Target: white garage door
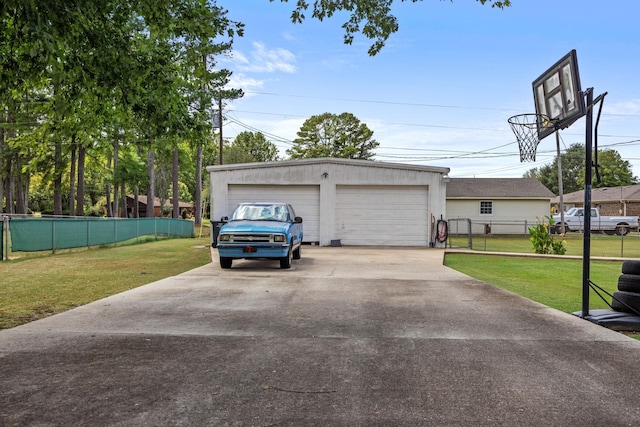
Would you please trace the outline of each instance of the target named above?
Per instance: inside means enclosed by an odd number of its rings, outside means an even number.
[[[401,246],[428,246],[429,240],[428,186],[338,186],[336,196],[336,238],[341,240],[343,245],[378,245]]]
[[[297,216],[303,217],[303,242],[319,242],[319,231],[320,193],[319,186],[305,185],[229,185],[229,201],[228,212],[231,213],[238,203],[245,202],[279,202],[290,203],[293,207]]]

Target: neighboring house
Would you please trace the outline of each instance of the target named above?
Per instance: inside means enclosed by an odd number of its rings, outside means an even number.
[[[496,234],[524,234],[529,233],[527,229],[550,214],[551,203],[555,196],[552,192],[536,179],[522,178],[451,178],[447,185],[446,204],[447,218],[449,222],[449,228],[451,232],[464,232],[467,228],[467,219],[471,219],[473,234],[479,234],[490,232]]]
[[[591,193],[591,201],[592,207],[598,207],[602,215],[611,215],[640,216],[640,185],[630,185],[628,186],[597,188],[592,188]],[[584,207],[584,190],[563,195],[563,202],[565,211],[572,207]],[[554,197],[554,206],[559,210],[559,197]]]
[[[293,206],[297,215],[303,217],[304,243],[317,243],[324,246],[338,243],[345,245],[431,246],[434,241],[434,219],[446,216],[445,207],[446,176],[450,168],[420,166],[372,161],[335,158],[301,159],[273,162],[223,165],[206,167],[211,179],[212,220],[216,220],[229,215],[239,202],[286,202]]]
[[[139,217],[143,218],[147,216],[148,203],[146,195],[138,195],[138,209]],[[135,197],[132,195],[127,195],[127,205],[128,217],[135,217]],[[163,216],[161,200],[157,196],[154,200],[154,217],[159,217]],[[194,209],[193,204],[184,202],[179,202],[180,212],[186,211],[188,213],[193,214]],[[168,209],[171,211],[173,206],[171,200],[165,200],[164,204],[165,210]],[[120,206],[120,210],[122,210],[122,206]]]

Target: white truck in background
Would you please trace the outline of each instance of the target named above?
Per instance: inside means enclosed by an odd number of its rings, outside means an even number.
[[[591,231],[598,231],[610,234],[626,235],[631,231],[637,231],[639,226],[638,220],[638,216],[600,216],[598,208],[591,208]],[[564,217],[565,232],[572,231],[584,231],[584,208],[576,208],[574,207],[565,212]],[[560,214],[552,216],[555,222],[551,231],[554,233],[561,233],[563,224]]]

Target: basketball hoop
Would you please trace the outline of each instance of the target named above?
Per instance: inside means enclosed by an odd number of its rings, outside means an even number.
[[[540,114],[521,114],[510,117],[508,120],[512,130],[515,135],[519,145],[520,155],[520,161],[535,161],[536,157],[536,150],[540,141],[539,136],[539,131],[550,127],[554,128],[554,123],[548,116]]]

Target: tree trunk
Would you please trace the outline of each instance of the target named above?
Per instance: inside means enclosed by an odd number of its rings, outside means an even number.
[[[154,195],[155,186],[154,159],[155,155],[152,148],[150,148],[147,155],[147,172],[148,176],[147,195],[147,210],[146,217],[151,218],[155,216],[155,210],[154,212],[155,202],[155,193]]]
[[[136,218],[140,218],[139,203],[139,188],[138,184],[136,184],[134,198],[134,217]]]
[[[5,139],[5,135],[4,128],[0,126],[0,213],[6,213],[4,206],[5,194],[7,182],[6,175],[9,169],[7,164],[6,166],[4,160],[5,158],[5,150],[7,150]],[[0,118],[4,121],[6,116],[0,114]]]
[[[196,163],[195,178],[195,183],[196,187],[195,191],[194,212],[194,216],[195,224],[202,224],[202,163],[203,151],[202,144],[199,143],[197,147]]]
[[[78,157],[77,161],[78,163],[77,170],[78,174],[77,183],[76,213],[76,216],[84,216],[84,201],[85,195],[84,176],[85,170],[86,148],[81,144],[78,148]]]
[[[69,215],[73,215],[75,210],[75,191],[76,169],[76,157],[77,153],[76,138],[73,134],[71,141],[71,150],[70,169],[69,192]]]
[[[9,155],[10,151],[7,149],[6,161],[8,167],[6,172],[7,174],[5,195],[6,205],[6,213],[13,214],[11,213],[16,213],[15,196],[16,174],[19,173],[15,161],[15,156]],[[5,138],[9,140],[15,137],[15,130],[7,129],[6,132]],[[8,124],[13,123],[13,117],[9,111],[7,114],[6,120]]]
[[[15,195],[16,213],[19,214],[27,214],[27,210],[26,199],[27,196],[26,191],[27,180],[25,176],[21,173],[22,168],[22,164],[21,159],[19,154],[15,154],[14,159],[16,167],[15,170],[16,176],[15,187],[16,191]]]
[[[62,142],[58,139],[56,139],[54,149],[54,175],[53,206],[53,210],[54,215],[58,216],[62,215],[62,177],[63,173],[62,156]]]
[[[114,145],[113,162],[113,169],[114,173],[113,178],[113,216],[120,217],[119,196],[118,185],[120,177],[118,175],[119,171],[118,170],[119,144],[119,142],[117,139]],[[126,213],[126,205],[125,210],[123,213]],[[126,214],[121,216],[126,217]]]
[[[105,185],[105,192],[107,212],[107,216],[110,217],[114,217],[114,207],[112,203],[111,194],[111,184],[107,181]],[[111,157],[107,157],[107,164],[106,166],[107,170],[111,169],[111,165],[112,159]]]
[[[121,183],[122,204],[122,217],[127,218],[129,218],[129,210],[127,202],[126,188],[124,180]]]
[[[15,172],[14,174],[15,167],[13,159],[13,155],[9,161],[9,172],[7,189],[6,200],[7,207],[6,211],[11,214],[15,213]]]
[[[172,182],[173,186],[172,197],[173,210],[172,217],[175,218],[180,218],[179,197],[179,181],[178,177],[179,171],[179,156],[178,147],[176,146],[173,151],[172,177]]]

